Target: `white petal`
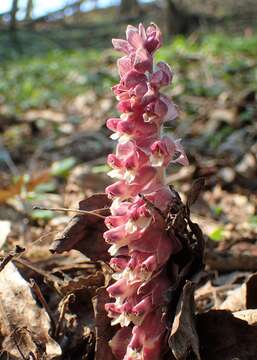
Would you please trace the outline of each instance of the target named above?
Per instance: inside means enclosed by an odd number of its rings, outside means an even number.
[[[136,221],[130,220],[126,223],[125,228],[126,231],[131,234],[138,230],[145,230],[150,224],[153,218],[149,217],[142,216],[137,220]]]
[[[122,201],[120,201],[122,200],[118,197],[114,199],[111,205],[110,210],[112,215],[113,215],[117,212],[116,211],[120,206]]]
[[[164,157],[160,155],[158,156],[151,154],[150,157],[150,162],[153,167],[159,167],[163,166],[164,158]]]
[[[145,217],[141,217],[136,221],[136,225],[137,229],[143,230],[147,228],[150,224],[152,220],[152,217],[148,217],[144,216]]]
[[[120,247],[121,246],[119,246],[115,244],[111,245],[111,246],[108,250],[108,251],[111,256],[115,256]]]
[[[129,183],[131,183],[135,178],[135,173],[132,171],[126,170],[124,176],[124,180],[125,180]]]
[[[120,115],[121,120],[127,120],[129,116],[130,116],[134,113],[131,112],[127,112],[129,113],[124,113]]]
[[[136,230],[137,232],[137,227],[135,222],[131,220],[130,220],[126,223],[125,228],[125,230],[129,233],[131,234],[135,232]]]
[[[120,135],[119,139],[119,143],[122,144],[123,144],[131,140],[131,136],[127,134],[122,134],[124,135]]]
[[[121,134],[118,132],[116,132],[114,133],[109,137],[113,140],[118,140],[120,138]]]
[[[113,178],[122,179],[123,177],[123,175],[120,169],[114,169],[110,171],[106,174],[110,177]]]
[[[118,306],[124,305],[123,304],[123,299],[120,297],[116,297],[115,301],[115,305]]]
[[[118,280],[122,278],[122,273],[117,273],[119,272],[115,273],[112,275],[112,277],[114,280]]]
[[[121,327],[125,327],[129,325],[130,323],[130,319],[125,315],[127,314],[122,314],[115,319],[111,321],[111,325],[115,325],[120,324]]]

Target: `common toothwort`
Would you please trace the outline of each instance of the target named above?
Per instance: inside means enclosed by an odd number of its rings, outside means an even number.
[[[126,32],[127,40],[113,39],[113,48],[125,54],[117,62],[121,82],[112,88],[118,101],[118,109],[121,114],[119,118],[112,118],[107,121],[107,127],[113,131],[112,139],[118,140],[115,153],[108,156],[108,163],[112,169],[108,174],[118,180],[106,188],[106,192],[112,200],[111,215],[106,218],[106,225],[108,229],[104,234],[105,241],[111,245],[109,249],[112,258],[110,263],[115,272],[113,276],[116,282],[106,289],[113,300],[105,306],[113,325],[119,324],[120,328],[110,343],[113,353],[117,359],[132,360],[159,360],[165,348],[166,330],[162,312],[166,302],[166,292],[173,282],[167,275],[166,265],[171,255],[179,251],[181,246],[176,236],[166,230],[165,216],[174,199],[174,194],[166,183],[165,174],[167,166],[172,161],[186,166],[187,158],[179,141],[162,134],[163,123],[177,117],[177,108],[171,100],[160,92],[161,87],[169,85],[173,79],[170,67],[164,62],[154,63],[153,55],[162,43],[162,34],[154,23],[146,28],[141,24],[137,28],[129,25]]]

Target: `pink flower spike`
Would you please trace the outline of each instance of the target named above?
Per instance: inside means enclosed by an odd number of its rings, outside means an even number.
[[[104,234],[105,241],[111,245],[108,251],[112,257],[110,264],[114,272],[112,276],[114,282],[106,289],[113,301],[106,304],[105,307],[112,324],[122,327],[109,343],[116,360],[160,360],[166,349],[167,334],[162,312],[167,303],[166,292],[178,277],[178,265],[172,261],[172,255],[180,251],[182,245],[171,225],[167,231],[167,216],[170,212],[171,207],[177,203],[177,197],[166,183],[166,167],[171,163],[186,165],[188,161],[180,140],[174,140],[167,135],[161,136],[164,122],[174,120],[178,115],[178,109],[169,98],[160,92],[161,88],[171,83],[173,75],[169,66],[163,62],[154,63],[153,53],[162,45],[162,35],[157,25],[153,24],[145,28],[142,23],[137,27],[129,25],[126,32],[126,40],[113,39],[113,47],[124,54],[117,62],[120,78],[119,83],[112,88],[118,101],[117,108],[121,116],[107,120],[107,126],[113,133],[110,138],[119,141],[113,154],[108,155],[107,162],[112,169],[107,175],[118,180],[105,188],[107,196],[113,200],[110,209],[111,215],[105,218],[106,230]]]

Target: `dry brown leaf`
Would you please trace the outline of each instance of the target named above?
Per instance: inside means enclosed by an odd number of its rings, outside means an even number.
[[[235,312],[242,310],[250,309],[254,309],[257,308],[257,294],[256,296],[257,288],[257,273],[256,273],[249,276],[245,283],[233,290],[229,292],[227,297],[225,301],[219,306],[219,309],[228,310]]]
[[[235,317],[245,321],[250,325],[257,325],[257,309],[248,309],[250,310],[246,310],[235,312],[233,314]]]
[[[230,360],[234,359],[247,360],[257,360],[257,348],[256,344],[257,334],[257,327],[249,325],[247,322],[233,316],[231,312],[224,310],[212,310],[197,316],[197,330],[201,346],[201,352],[202,360]]]
[[[114,333],[114,328],[110,324],[110,320],[107,316],[106,310],[105,310],[104,306],[109,300],[109,296],[105,288],[106,287],[102,287],[97,290],[96,295],[93,299],[93,303],[95,318],[96,339],[95,352],[95,360],[113,360],[115,359],[109,346],[108,342],[112,337]]]
[[[193,183],[189,193],[187,197],[187,201],[186,205],[190,208],[195,202],[199,196],[204,187],[205,181],[206,180],[202,177],[196,179]]]
[[[22,187],[24,183],[24,181],[23,177],[20,177],[17,182],[13,185],[12,185],[6,189],[1,189],[0,192],[0,203],[4,203],[6,201],[10,198],[20,193]]]
[[[50,320],[45,310],[39,307],[32,295],[29,284],[24,280],[12,262],[10,262],[5,267],[0,274],[0,329],[1,333],[4,338],[1,348],[16,359],[21,359],[21,352],[25,358],[28,358],[30,353],[34,354],[36,359],[52,359],[61,355],[61,347],[49,336],[50,326]]]
[[[224,309],[232,311],[238,311],[247,308],[247,297],[249,297],[249,303],[254,301],[254,295],[250,294],[248,295],[248,282],[251,277],[249,272],[243,272],[235,271],[237,272],[227,273],[219,276],[207,281],[204,285],[200,286],[195,292],[195,298],[197,309],[200,312],[210,310],[211,307],[215,309]],[[251,281],[249,284],[249,292],[254,292],[254,286],[251,286]]]
[[[187,360],[192,352],[195,356],[199,360],[201,359],[199,351],[199,342],[198,337],[195,326],[194,303],[194,287],[191,281],[187,281],[183,288],[183,291],[178,304],[174,321],[172,325],[171,332],[169,339],[169,345],[176,360]]]
[[[36,176],[32,176],[30,180],[26,184],[26,189],[29,191],[33,191],[35,187],[43,183],[44,183],[48,182],[51,176],[49,170],[43,170]]]
[[[27,182],[25,182],[25,178],[24,176],[20,176],[17,182],[6,189],[1,189],[0,192],[0,203],[4,203],[9,199],[16,195],[19,195],[23,187],[27,187],[25,188],[29,191],[32,191],[35,187],[42,183],[44,183],[48,181],[51,175],[50,174],[49,170],[43,170],[36,176],[32,176],[30,180]]]
[[[235,122],[237,118],[236,115],[236,109],[234,108],[230,108],[232,109],[213,109],[211,110],[210,119],[209,119],[207,131],[215,131],[221,122],[224,122],[228,124],[233,125]]]
[[[236,311],[244,310],[246,305],[246,284],[243,284],[235,289],[228,292],[228,296],[225,300],[218,308],[222,310],[229,310],[233,312]]]
[[[207,249],[205,256],[205,261],[209,268],[217,271],[226,272],[238,270],[245,271],[257,271],[257,260],[256,256],[251,253],[237,253],[230,251],[223,252],[213,249]],[[253,244],[255,247],[257,246]]]
[[[103,286],[105,282],[105,278],[103,272],[101,271],[97,271],[96,273],[86,276],[80,276],[70,280],[64,281],[64,283],[58,286],[58,290],[65,295],[76,291],[85,289],[93,291],[93,297],[95,294],[95,290],[99,287]]]
[[[246,308],[249,309],[257,309],[257,273],[253,273],[247,280],[246,283]]]
[[[60,253],[74,249],[79,251],[91,259],[96,260],[109,261],[108,246],[103,239],[103,233],[106,229],[103,219],[100,218],[93,215],[83,215],[79,214],[73,217],[63,231],[57,235],[50,249],[51,252],[56,253],[54,252]],[[109,207],[111,202],[105,194],[96,194],[79,203],[79,209],[82,210],[91,211],[102,208],[107,208],[100,214],[105,216],[109,215]]]

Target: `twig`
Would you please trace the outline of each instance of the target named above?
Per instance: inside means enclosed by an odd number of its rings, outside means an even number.
[[[74,212],[83,215],[92,215],[100,218],[105,219],[105,216],[99,214],[95,211],[100,211],[105,210],[108,208],[104,208],[91,211],[82,210],[78,209],[64,208],[50,208],[38,206],[34,206],[33,209],[34,210],[44,210],[57,211],[70,212]]]
[[[15,330],[12,335],[13,335],[13,339],[16,347],[19,353],[23,360],[27,360],[22,351],[20,348],[20,347],[16,338],[16,333],[21,329],[15,329]]]
[[[54,334],[56,328],[56,324],[55,320],[47,303],[39,287],[35,281],[34,279],[30,279],[30,285],[35,294],[40,302],[42,306],[43,306],[47,313],[52,323],[53,331]]]
[[[30,351],[28,360],[37,360],[34,353],[32,351],[31,353]]]
[[[10,251],[1,261],[0,264],[0,273],[10,261],[19,256],[25,251],[25,248],[23,248],[18,245],[16,245],[15,250]]]
[[[62,301],[60,312],[60,314],[56,327],[54,334],[54,338],[57,339],[62,332],[64,327],[64,317],[70,303],[75,301],[75,296],[72,292],[71,294],[68,294]]]

